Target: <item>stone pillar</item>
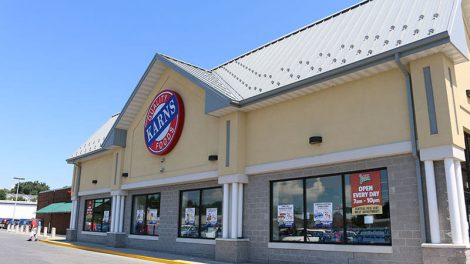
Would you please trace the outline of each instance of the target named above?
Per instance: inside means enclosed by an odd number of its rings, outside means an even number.
[[[434,169],[434,165],[432,160],[428,160],[424,162],[425,164],[426,185],[428,208],[428,212],[430,231],[431,239],[431,243],[436,244],[441,243],[440,235],[439,220],[438,208],[436,188],[435,179]]]
[[[457,191],[457,185],[455,173],[455,166],[453,158],[445,158],[444,161],[446,179],[446,183],[448,198],[448,202],[450,218],[451,229],[452,237],[452,244],[462,244],[463,242],[461,226],[459,205]]]
[[[463,238],[463,243],[468,245],[469,243],[468,223],[467,219],[467,215],[465,199],[464,192],[462,175],[461,162],[458,160],[454,160],[455,173],[456,177],[457,194],[460,214],[461,231]]]

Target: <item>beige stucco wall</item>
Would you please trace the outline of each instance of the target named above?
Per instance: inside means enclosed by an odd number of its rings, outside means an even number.
[[[80,180],[80,184],[79,191],[87,191],[96,189],[111,188],[115,172],[115,166],[114,151],[108,151],[103,154],[84,161],[80,162],[81,169]],[[98,180],[97,184],[92,183],[93,180]]]
[[[135,119],[132,123],[127,133],[127,143],[123,165],[123,172],[129,172],[129,177],[123,179],[123,183],[127,183],[168,177],[217,170],[217,162],[208,161],[208,155],[218,153],[218,118],[205,114],[205,97],[204,90],[198,87],[172,70],[167,70],[162,76]],[[163,157],[154,155],[149,152],[146,147],[144,137],[144,119],[148,106],[156,95],[164,89],[170,89],[179,93],[182,98],[185,109],[185,118],[183,131],[177,144],[171,152]],[[164,172],[159,171],[164,167]]]
[[[452,90],[450,86],[448,70],[452,66],[443,54],[436,54],[425,58],[414,61],[410,64],[410,70],[412,77],[413,91],[416,116],[416,123],[420,149],[439,146],[456,144],[461,146],[463,142],[457,135],[457,128],[454,117],[455,117],[453,107]],[[432,80],[434,98],[435,104],[438,133],[431,135],[429,118],[423,70],[426,67],[430,67]]]
[[[205,114],[205,91],[172,70],[167,69],[127,131],[127,148],[111,150],[105,155],[82,162],[81,191],[96,188],[110,188],[117,189],[122,184],[185,175],[202,172],[217,171],[221,175],[244,173],[246,166],[318,155],[406,141],[410,141],[409,120],[405,83],[402,73],[396,69],[358,80],[249,112],[235,112],[222,117],[215,117]],[[419,147],[424,148],[452,144],[463,147],[463,127],[470,131],[470,110],[469,101],[465,94],[466,87],[470,87],[470,63],[465,63],[455,66],[442,54],[437,54],[412,62],[409,67],[412,76],[419,142]],[[163,89],[176,90],[181,96],[185,106],[185,119],[183,131],[179,141],[171,152],[163,157],[151,154],[146,148],[144,138],[144,118],[148,106],[155,96]],[[427,104],[424,84],[423,67],[431,66],[439,134],[430,136]],[[230,166],[225,166],[226,152],[226,123],[230,120]],[[315,145],[309,144],[308,139],[312,136],[323,136],[323,143]],[[209,154],[218,154],[219,161],[208,161]],[[119,177],[123,171],[129,173],[129,178]],[[118,170],[115,184],[113,179],[116,167]],[[97,185],[90,182],[99,176]],[[449,68],[452,75],[453,86],[450,81]],[[457,103],[454,108],[454,98]]]
[[[403,76],[398,70],[392,70],[375,76],[351,82],[255,111],[246,114],[246,164],[250,165],[291,159],[385,144],[406,141],[410,141],[406,91]],[[316,145],[310,145],[308,141],[310,136],[323,136],[323,143]]]
[[[465,132],[470,133],[470,99],[466,95],[466,90],[470,88],[470,62],[467,62],[455,65],[455,78],[457,86],[455,88],[455,95],[457,107],[458,118],[458,122],[460,126],[463,131],[459,131],[462,133]],[[462,145],[465,143],[458,143]],[[463,135],[462,137],[463,141]]]

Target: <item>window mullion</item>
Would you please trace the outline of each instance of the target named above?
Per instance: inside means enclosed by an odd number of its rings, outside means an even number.
[[[198,238],[201,238],[201,217],[202,213],[200,212],[202,212],[201,207],[202,209],[202,190],[199,190],[199,204],[198,208],[199,212],[198,216],[199,215],[198,232]]]
[[[341,177],[342,181],[342,194],[343,218],[343,243],[346,244],[348,243],[347,229],[347,225],[346,208],[346,198],[345,181],[345,177],[344,173]]]
[[[308,222],[307,215],[307,207],[306,190],[306,178],[304,178],[303,181],[303,211],[304,233],[304,243],[307,243],[307,226]]]

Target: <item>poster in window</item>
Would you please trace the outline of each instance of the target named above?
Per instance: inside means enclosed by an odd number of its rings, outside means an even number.
[[[185,211],[185,224],[190,225],[194,225],[195,223],[195,208],[186,208]]]
[[[87,205],[86,214],[88,215],[92,215],[93,211],[93,200],[89,200],[88,202],[87,200]]]
[[[382,201],[381,178],[380,171],[371,171],[369,172],[353,173],[350,177],[351,186],[352,210],[352,215],[365,215],[382,214]]]
[[[320,203],[314,203],[313,205],[314,219],[315,222],[319,222],[324,226],[331,226],[333,222],[333,203],[331,202],[322,202]]]
[[[139,224],[143,224],[144,216],[144,210],[137,210],[136,213],[136,222]]]
[[[149,224],[157,224],[157,219],[158,221],[157,217],[158,209],[149,209],[148,212],[148,216]]]
[[[288,204],[286,205],[278,205],[277,222],[278,220],[279,227],[292,227],[294,223],[294,205],[292,204]]]
[[[109,221],[110,211],[104,211],[103,214],[103,223],[109,223]]]
[[[206,224],[209,226],[216,226],[217,222],[217,208],[207,208],[206,211]]]

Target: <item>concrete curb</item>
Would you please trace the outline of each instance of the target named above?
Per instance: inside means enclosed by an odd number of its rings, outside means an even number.
[[[196,264],[201,262],[195,262],[180,260],[173,260],[158,258],[147,256],[127,253],[109,250],[91,247],[71,244],[71,243],[60,242],[47,240],[38,240],[41,242],[49,244],[55,245],[72,248],[84,250],[101,253],[120,256],[137,259],[155,262],[159,263],[172,264]]]

